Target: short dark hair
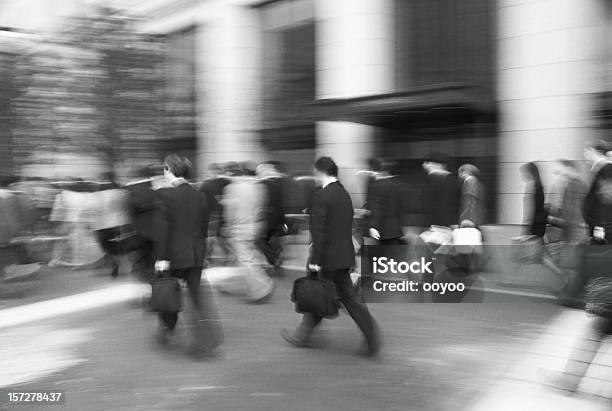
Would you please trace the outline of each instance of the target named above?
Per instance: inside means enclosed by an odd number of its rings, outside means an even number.
[[[318,171],[323,173],[329,176],[336,177],[338,176],[338,168],[336,164],[331,157],[324,156],[316,160],[314,164],[314,168]]]
[[[192,168],[192,164],[190,160],[177,154],[173,153],[174,154],[167,155],[164,159],[164,164],[167,169],[175,176],[180,178],[184,178],[188,176]]]

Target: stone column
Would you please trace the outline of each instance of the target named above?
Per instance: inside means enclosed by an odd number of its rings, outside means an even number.
[[[213,9],[209,8],[205,20],[199,25],[197,62],[198,114],[198,160],[200,170],[206,170],[208,164],[212,162],[243,161],[260,161],[263,157],[263,151],[260,146],[258,133],[261,123],[261,37],[258,11],[252,8],[217,2]]]
[[[391,92],[394,88],[394,9],[392,0],[317,0],[315,4],[317,55],[317,78],[316,91],[317,99],[345,99]],[[363,204],[364,180],[356,177],[354,172],[366,166],[366,159],[374,155],[376,128],[361,124],[344,121],[325,121],[317,123],[317,156],[328,155],[335,159],[340,168],[340,177],[350,193],[356,206]]]
[[[517,169],[525,162],[536,161],[541,170],[546,190],[550,189],[553,179],[551,171],[555,160],[562,158],[577,160],[582,159],[583,146],[590,139],[599,137],[592,118],[595,101],[590,94],[601,90],[603,77],[602,63],[605,47],[604,0],[498,0],[498,92],[500,117],[499,128],[499,223],[521,223],[523,186]]]

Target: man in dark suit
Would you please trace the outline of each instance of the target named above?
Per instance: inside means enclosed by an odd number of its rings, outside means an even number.
[[[331,157],[321,157],[315,163],[315,177],[323,188],[315,193],[311,212],[310,229],[312,240],[309,268],[310,272],[316,272],[335,283],[340,300],[365,336],[368,355],[375,355],[379,349],[379,341],[375,322],[368,310],[367,306],[362,303],[351,280],[350,271],[355,262],[355,253],[352,241],[353,205],[350,197],[347,191],[337,179],[338,169]],[[294,334],[285,329],[281,330],[281,335],[290,343],[297,346],[307,345],[314,328],[323,319],[307,312]]]
[[[402,210],[401,193],[399,185],[398,178],[395,174],[395,163],[388,161],[381,163],[381,169],[370,189],[372,191],[370,203],[370,224],[369,233],[371,237],[377,240],[383,245],[393,245],[402,244],[402,238],[403,234],[402,230],[401,217]]]
[[[256,172],[259,182],[265,187],[265,201],[264,210],[266,226],[262,233],[260,233],[256,241],[258,247],[265,257],[268,263],[277,269],[281,264],[281,256],[282,248],[280,244],[279,237],[285,233],[287,229],[283,209],[283,177],[271,162],[264,162],[257,166]]]
[[[610,149],[608,144],[602,142],[585,148],[585,157],[592,162],[592,182],[584,200],[583,209],[584,218],[589,230],[588,235],[598,240],[604,240],[608,243],[612,243],[612,164],[606,156],[606,154]]]
[[[428,178],[428,185],[426,189],[426,209],[429,210],[429,225],[448,226],[457,225],[459,220],[460,186],[456,176],[449,172],[446,167],[446,162],[442,156],[436,155],[423,163],[423,167],[427,174]]]
[[[215,311],[210,288],[206,280],[201,281],[201,276],[206,247],[206,241],[208,226],[208,213],[205,195],[191,186],[185,179],[191,168],[191,162],[173,153],[164,159],[164,174],[168,181],[169,187],[157,190],[158,199],[156,218],[157,233],[155,246],[156,258],[155,269],[159,272],[168,272],[173,276],[184,279],[188,286],[198,322],[197,333],[202,322],[210,321],[210,315]],[[177,323],[178,315],[170,313],[160,313],[159,317],[163,326],[160,332],[159,341],[164,344]],[[210,342],[214,336],[208,336],[209,342],[193,347],[193,355],[206,355],[220,343],[220,339]]]

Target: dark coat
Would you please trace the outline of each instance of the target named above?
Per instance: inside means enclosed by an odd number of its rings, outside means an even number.
[[[152,189],[150,181],[145,181],[126,186],[129,194],[129,205],[134,228],[139,235],[148,240],[153,240],[155,236],[154,221],[154,212],[157,197],[156,192]]]
[[[276,230],[284,224],[285,224],[285,219],[283,209],[283,199],[284,183],[282,177],[273,177],[271,178],[265,178],[261,180],[261,182],[265,188],[266,195],[265,204],[265,210],[266,222],[268,230]]]
[[[483,185],[477,177],[471,176],[464,180],[461,186],[461,210],[460,212],[459,223],[465,220],[471,221],[477,226],[484,224],[486,211],[485,202],[485,194]]]
[[[591,185],[585,197],[583,205],[583,212],[585,221],[589,228],[589,234],[592,235],[594,227],[599,226],[604,228],[606,233],[606,238],[609,243],[612,238],[612,163],[605,163],[595,174]]]
[[[205,180],[202,184],[200,189],[206,196],[207,202],[209,209],[209,213],[222,213],[222,206],[218,199],[222,197],[225,188],[229,183],[229,179],[222,177],[216,177]]]
[[[532,190],[528,189],[524,195],[524,216],[526,230],[525,234],[539,237],[543,237],[546,231],[548,213],[546,209],[545,202],[544,188],[540,185],[535,185]]]
[[[310,222],[310,230],[312,241],[312,250],[310,262],[321,266],[323,271],[330,271],[351,268],[355,262],[355,252],[352,241],[353,206],[350,196],[340,182],[333,182],[315,193],[313,198]]]
[[[157,234],[155,244],[156,260],[170,260],[170,269],[174,270],[195,267],[202,267],[205,254],[209,218],[205,194],[193,188],[187,183],[183,183],[174,187],[157,189],[158,199],[156,210],[156,224]]]
[[[460,192],[460,186],[456,176],[448,172],[433,172],[428,174],[428,185],[426,189],[426,210],[428,210],[430,225],[449,226],[458,224],[459,214]]]
[[[378,230],[381,240],[402,238],[403,234],[401,223],[402,204],[401,197],[401,191],[399,186],[397,177],[389,177],[378,179],[368,188],[372,191],[369,204],[371,212],[369,217],[370,227]]]

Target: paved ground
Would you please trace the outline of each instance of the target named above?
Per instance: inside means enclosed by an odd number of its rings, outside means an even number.
[[[277,334],[280,327],[292,327],[299,321],[289,300],[290,284],[300,271],[290,270],[278,280],[276,293],[268,305],[248,305],[233,297],[217,296],[227,338],[220,358],[200,363],[191,362],[182,352],[190,336],[185,323],[179,324],[179,345],[169,352],[160,351],[151,342],[157,319],[134,305],[142,289],[124,278],[112,282],[101,270],[47,270],[30,283],[23,297],[5,299],[0,309],[0,392],[9,389],[66,390],[66,405],[49,409],[86,410],[379,410],[538,410],[607,410],[612,396],[612,348],[608,342],[577,396],[570,397],[547,384],[546,371],[562,369],[570,348],[579,337],[587,319],[581,311],[566,310],[550,304],[524,302],[511,304],[374,304],[369,306],[384,331],[385,347],[379,360],[367,360],[356,355],[362,341],[358,331],[344,312],[339,319],[324,322],[313,349],[298,349],[288,346]],[[287,247],[287,265],[296,268],[305,265],[300,246]],[[30,408],[13,406],[7,409],[24,410]]]
[[[380,304],[370,307],[383,328],[386,342],[383,354],[379,360],[366,360],[355,355],[360,345],[360,334],[347,316],[325,322],[314,349],[296,349],[285,344],[277,334],[280,326],[293,326],[298,319],[288,299],[290,282],[297,273],[290,273],[280,280],[274,299],[267,305],[247,305],[231,297],[218,297],[226,332],[227,342],[220,358],[202,363],[193,363],[184,356],[180,346],[170,352],[160,352],[151,345],[151,335],[155,328],[155,318],[125,302],[93,308],[42,320],[8,326],[0,329],[0,387],[66,390],[66,410],[226,409],[231,410],[309,410],[332,409],[439,410],[476,409],[481,402],[495,397],[494,382],[503,380],[516,364],[524,360],[531,346],[542,336],[559,313],[558,307],[541,304],[487,304],[453,305]],[[183,325],[179,340],[188,341],[187,329]],[[504,397],[497,397],[496,403],[504,404]]]

